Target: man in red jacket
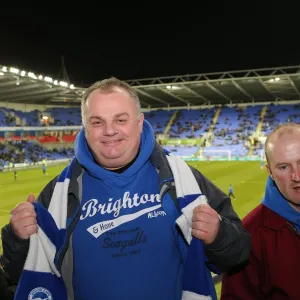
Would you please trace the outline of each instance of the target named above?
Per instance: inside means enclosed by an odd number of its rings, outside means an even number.
[[[261,204],[248,214],[243,221],[244,228],[251,234],[252,242],[252,250],[249,263],[243,268],[223,275],[222,283],[221,300],[231,299],[252,300],[268,299],[277,300],[286,299],[293,300],[300,299],[300,285],[299,281],[300,275],[300,124],[288,123],[277,127],[267,138],[265,148],[269,176],[266,186],[265,194]]]

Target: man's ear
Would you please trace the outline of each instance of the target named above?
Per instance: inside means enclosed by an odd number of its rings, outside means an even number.
[[[268,173],[272,180],[274,180],[272,172],[268,164],[267,163],[266,168]]]
[[[142,113],[140,113],[139,121],[140,133],[141,135],[143,131],[144,118],[144,114]]]

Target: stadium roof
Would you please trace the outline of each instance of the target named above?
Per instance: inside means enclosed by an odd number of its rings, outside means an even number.
[[[58,80],[42,74],[37,74],[16,68],[0,65],[0,102],[21,103],[55,104],[56,105],[68,103],[68,104],[76,102],[77,106],[83,92],[83,88],[77,88],[73,85],[64,81]]]
[[[126,81],[135,88],[140,97],[141,103],[143,108],[152,108],[197,106],[211,104],[245,103],[254,102],[267,102],[300,100],[300,66],[291,66],[289,67],[254,69],[224,72],[208,73],[187,75],[130,80]],[[20,70],[16,68],[3,66],[0,65],[0,102],[27,103],[52,104],[71,104],[78,105],[80,101],[84,88],[75,87],[69,83],[53,79],[49,77],[42,75]]]

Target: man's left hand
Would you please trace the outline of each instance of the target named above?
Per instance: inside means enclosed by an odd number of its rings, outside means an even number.
[[[215,239],[219,230],[219,227],[220,221],[218,213],[208,205],[200,205],[196,207],[195,208],[193,212],[192,223],[192,235],[197,238],[201,240],[206,244],[211,244]]]

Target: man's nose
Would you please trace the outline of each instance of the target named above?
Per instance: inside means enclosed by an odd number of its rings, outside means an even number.
[[[292,180],[298,182],[300,182],[300,171],[298,167],[294,169],[292,175]]]
[[[113,135],[117,133],[117,129],[114,123],[107,123],[105,124],[104,133],[105,135],[109,135],[109,136]]]

